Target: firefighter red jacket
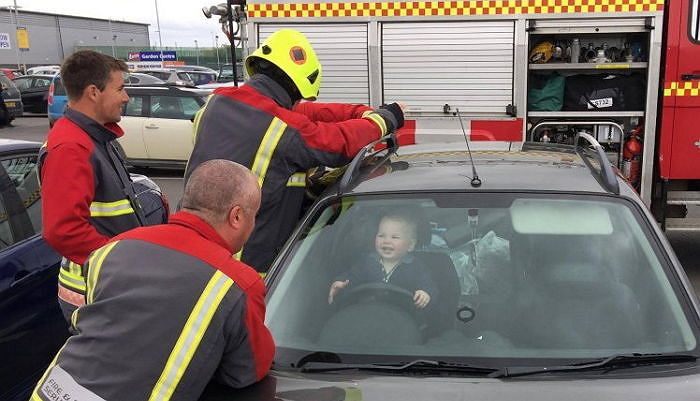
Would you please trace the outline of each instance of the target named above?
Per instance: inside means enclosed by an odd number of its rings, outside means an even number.
[[[181,212],[172,216],[168,224],[139,228],[115,237],[113,241],[93,253],[85,265],[88,272],[87,304],[73,314],[73,326],[77,334],[70,337],[36,387],[34,397],[45,401],[61,399],[62,394],[70,394],[72,400],[100,400],[141,401],[150,399],[197,400],[212,377],[231,387],[243,387],[262,379],[271,367],[275,347],[271,334],[264,325],[265,309],[264,301],[265,287],[261,277],[251,268],[233,258],[228,244],[211,226],[193,214]]]
[[[304,194],[306,170],[319,166],[338,167],[348,163],[362,147],[386,134],[386,125],[383,118],[364,105],[302,103],[293,108],[290,97],[280,86],[266,75],[254,75],[242,88],[218,88],[195,119],[195,145],[185,173],[185,181],[199,164],[212,159],[229,159],[250,168],[262,188],[262,204],[256,219],[256,228],[242,252],[241,260],[260,271],[266,271],[273,258],[287,239],[298,221]]]

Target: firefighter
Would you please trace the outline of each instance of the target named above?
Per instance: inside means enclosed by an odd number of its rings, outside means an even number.
[[[195,118],[195,145],[185,173],[185,183],[195,167],[207,160],[221,158],[235,161],[251,169],[262,189],[262,203],[255,230],[246,246],[237,257],[260,272],[266,272],[272,260],[297,223],[303,202],[306,170],[318,166],[338,167],[348,163],[362,147],[403,125],[403,113],[399,104],[393,103],[374,110],[364,105],[300,103],[302,99],[313,101],[318,97],[322,76],[322,69],[314,50],[305,36],[295,30],[283,29],[273,34],[244,62],[250,79],[240,88],[218,88]]]
[[[109,400],[134,401],[167,399],[173,401],[198,400],[207,383],[214,379],[229,387],[244,387],[262,379],[271,367],[275,347],[271,334],[265,326],[264,283],[256,271],[231,257],[242,246],[252,231],[260,201],[260,190],[255,176],[245,167],[227,160],[212,160],[202,164],[192,173],[185,189],[181,211],[172,216],[168,224],[140,228],[121,234],[92,254],[87,263],[87,303],[74,313],[72,323],[76,335],[69,338],[35,388],[31,400]]]
[[[112,142],[124,133],[116,123],[121,119],[121,107],[130,100],[124,89],[124,74],[129,72],[124,62],[93,51],[85,50],[74,53],[66,59],[61,70],[61,78],[69,98],[69,107],[48,134],[48,138],[39,155],[39,167],[41,182],[43,235],[48,244],[63,256],[59,273],[58,298],[64,315],[69,321],[71,313],[85,302],[85,273],[81,266],[91,252],[105,244],[115,235],[142,225],[143,217],[136,203],[131,179]]]

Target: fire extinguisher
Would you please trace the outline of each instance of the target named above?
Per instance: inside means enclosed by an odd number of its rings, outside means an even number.
[[[642,143],[643,125],[639,125],[630,131],[624,143],[623,148],[622,175],[636,188],[638,188],[640,178],[642,158],[642,153],[643,147]]]

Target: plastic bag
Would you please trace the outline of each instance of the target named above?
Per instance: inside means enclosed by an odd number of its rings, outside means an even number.
[[[500,294],[506,296],[512,288],[512,282],[508,279],[510,272],[510,251],[509,240],[499,237],[494,231],[490,231],[479,239],[471,241],[466,245],[464,250],[458,250],[451,252],[450,256],[454,262],[460,282],[460,286],[462,295],[471,295],[489,293],[493,295]]]

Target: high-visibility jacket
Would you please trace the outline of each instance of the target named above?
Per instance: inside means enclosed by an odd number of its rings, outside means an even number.
[[[85,289],[84,271],[81,267],[91,252],[107,243],[111,237],[141,225],[139,215],[140,211],[134,206],[132,181],[111,141],[123,135],[122,129],[116,124],[102,125],[76,110],[68,109],[64,117],[58,120],[49,132],[47,140],[39,154],[39,171],[41,180],[43,236],[49,245],[64,257],[59,275],[59,297],[63,288],[69,289],[69,296],[83,296]]]
[[[88,272],[87,303],[73,314],[72,324],[77,334],[68,339],[38,383],[32,395],[31,401],[69,400],[92,401],[104,400],[113,401],[197,400],[211,378],[231,387],[247,386],[261,379],[269,372],[274,354],[274,344],[271,334],[264,325],[265,307],[264,303],[265,287],[261,277],[251,268],[234,259],[228,244],[211,226],[193,214],[182,212],[172,215],[168,224],[139,228],[123,234],[92,254],[86,265]]]
[[[264,273],[274,257],[291,233],[299,219],[305,190],[305,170],[318,166],[338,167],[348,163],[362,147],[386,134],[387,127],[383,118],[365,105],[301,103],[292,109],[291,99],[283,88],[267,76],[259,74],[254,76],[239,88],[218,88],[195,118],[195,145],[185,173],[185,181],[198,165],[210,159],[228,159],[239,163],[251,169],[262,189],[262,203],[256,219],[256,226],[248,242],[242,250],[241,260]]]

